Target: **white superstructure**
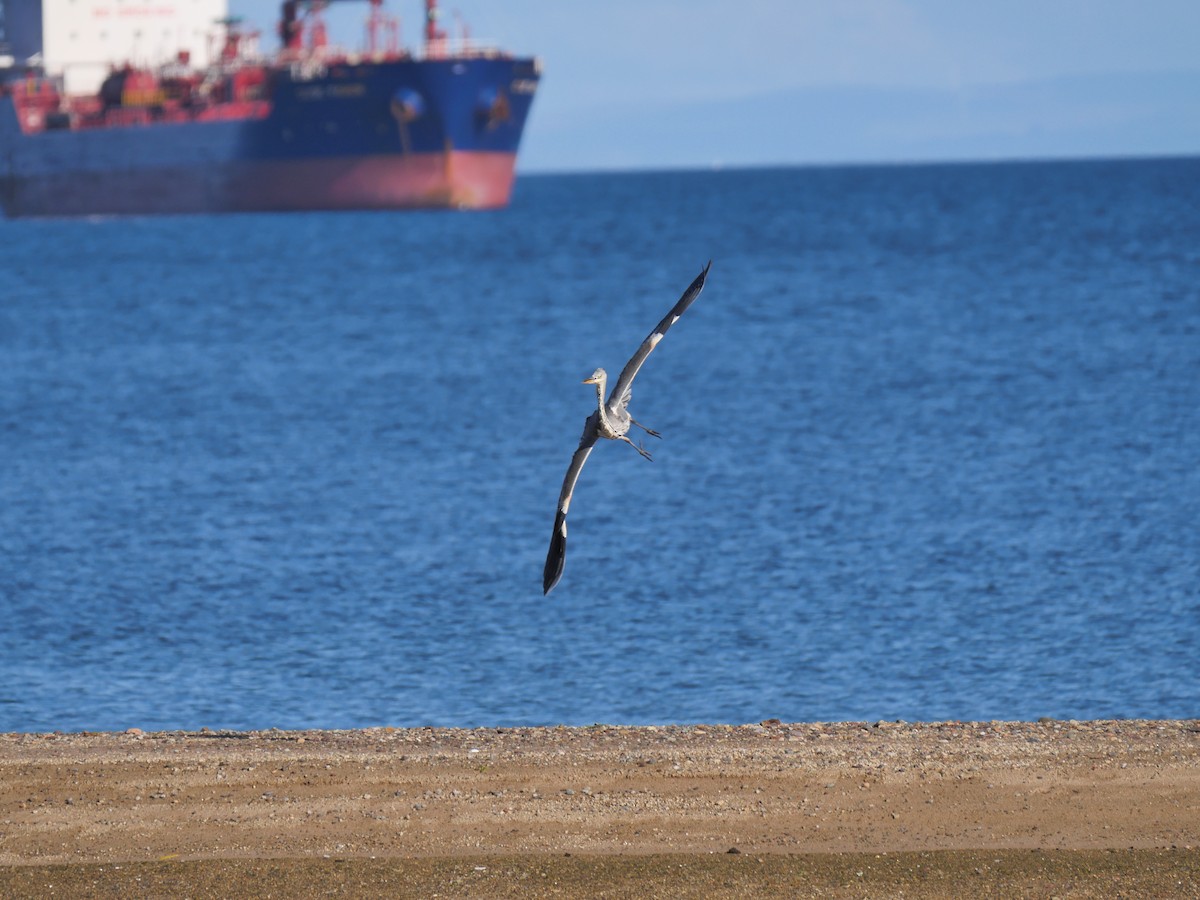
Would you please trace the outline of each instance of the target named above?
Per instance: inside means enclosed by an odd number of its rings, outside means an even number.
[[[12,15],[18,8],[41,3],[40,51],[43,65],[48,73],[63,75],[68,93],[95,92],[112,66],[127,63],[151,67],[172,60],[182,51],[187,52],[193,64],[204,65],[219,48],[210,46],[218,29],[217,22],[228,14],[227,0],[4,0],[9,12],[7,25],[11,33],[17,25],[35,21],[35,9],[20,9],[20,17]]]

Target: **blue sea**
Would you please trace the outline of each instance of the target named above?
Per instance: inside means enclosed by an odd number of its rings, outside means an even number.
[[[365,213],[0,221],[0,731],[715,722],[1200,716],[1200,158],[1185,159],[533,176],[520,178],[511,209],[485,213]],[[586,465],[571,509],[569,550],[563,582],[544,599],[540,580],[560,484],[596,394],[580,381],[601,365],[614,374],[710,258],[708,287],[652,355],[635,383],[632,414],[663,434],[649,463],[624,444],[601,442]]]

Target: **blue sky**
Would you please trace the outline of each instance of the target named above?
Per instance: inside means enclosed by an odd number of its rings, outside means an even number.
[[[609,0],[600,3],[551,0],[462,0],[442,3],[447,26],[457,8],[475,36],[544,59],[544,78],[521,152],[523,169],[653,168],[682,166],[1200,152],[1200,3],[1195,0],[757,0]],[[367,4],[337,3],[326,13],[335,41],[360,46]],[[277,4],[271,0],[230,0],[231,11],[255,23],[273,43]],[[419,0],[387,0],[389,12],[401,15],[406,43],[419,36],[423,5]]]

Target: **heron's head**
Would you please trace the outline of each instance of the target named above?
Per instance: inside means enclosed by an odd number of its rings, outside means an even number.
[[[606,381],[606,371],[602,368],[597,368],[592,374],[591,376],[583,381],[584,384],[598,384]]]

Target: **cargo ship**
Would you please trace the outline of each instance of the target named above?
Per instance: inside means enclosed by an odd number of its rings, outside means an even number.
[[[517,150],[541,74],[539,59],[514,55],[470,39],[464,27],[453,37],[441,26],[437,0],[425,0],[422,47],[412,52],[399,46],[399,22],[371,0],[364,49],[351,53],[330,46],[321,12],[327,3],[286,0],[279,15],[280,50],[266,57],[257,51],[257,33],[222,15],[206,48],[183,50],[156,64],[109,61],[93,91],[70,90],[87,66],[61,62],[69,51],[41,47],[20,30],[51,32],[48,24],[18,7],[43,0],[0,0],[0,34],[10,48],[0,67],[0,202],[8,217],[413,208],[493,209],[510,201]],[[136,6],[105,0],[71,0],[72,29],[94,20],[120,28],[119,14],[136,7],[149,12],[169,10],[169,0]],[[104,15],[79,15],[78,8],[87,4]],[[146,28],[136,28],[131,39],[145,41]]]

